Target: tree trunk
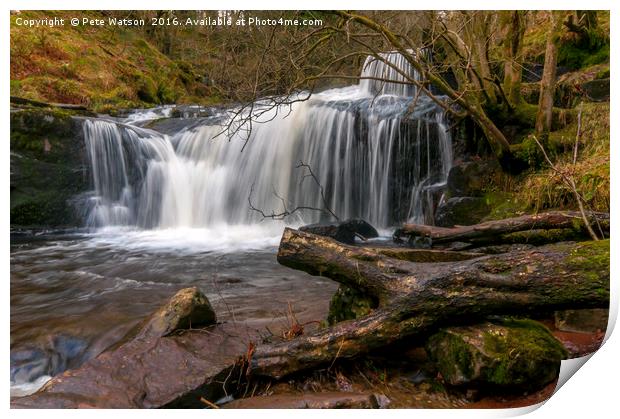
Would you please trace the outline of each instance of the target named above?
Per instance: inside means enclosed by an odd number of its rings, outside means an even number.
[[[427,264],[396,260],[367,249],[339,244],[331,239],[289,229],[285,229],[278,254],[278,260],[281,264],[316,275],[326,276],[348,286],[362,290],[379,299],[379,308],[367,317],[340,323],[312,334],[276,344],[258,346],[252,356],[248,373],[279,378],[298,371],[332,363],[337,359],[352,358],[401,340],[424,336],[442,326],[478,321],[489,315],[534,313],[558,309],[575,308],[609,307],[609,241],[555,244],[526,251],[483,257],[452,263]]]
[[[506,36],[503,43],[505,59],[503,88],[510,106],[514,107],[518,105],[522,102],[522,98],[521,94],[522,64],[521,54],[526,23],[525,18],[526,11],[501,11],[502,20],[506,25],[508,29]]]
[[[551,128],[556,80],[558,46],[561,28],[565,12],[551,11],[549,13],[550,23],[546,46],[545,59],[543,73],[540,85],[540,91],[538,109],[535,127],[536,135],[545,141]]]
[[[488,243],[497,241],[503,235],[518,232],[533,230],[547,230],[568,229],[588,239],[590,236],[581,213],[572,211],[553,211],[539,214],[525,215],[518,217],[486,222],[479,224],[467,226],[459,226],[452,228],[447,228],[424,225],[410,224],[404,224],[402,228],[395,232],[395,236],[425,237],[430,238],[433,244],[439,244],[459,241],[463,242]],[[589,223],[600,228],[604,234],[608,235],[610,226],[609,213],[585,213]]]

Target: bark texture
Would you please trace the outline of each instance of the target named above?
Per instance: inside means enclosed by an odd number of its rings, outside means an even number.
[[[587,227],[580,212],[568,211],[552,211],[547,213],[525,215],[518,217],[486,222],[469,226],[460,226],[449,228],[412,224],[406,224],[395,233],[395,237],[408,236],[429,238],[433,244],[443,244],[451,242],[461,242],[488,243],[497,241],[507,234],[529,231],[560,230],[564,229],[573,231],[576,236],[589,237]],[[586,212],[586,217],[589,223],[600,229],[602,234],[608,237],[610,226],[609,213]],[[524,235],[524,238],[531,238],[531,236]]]
[[[485,256],[455,263],[416,263],[394,259],[371,250],[343,245],[330,239],[286,228],[280,245],[278,260],[281,264],[316,275],[326,276],[348,286],[362,290],[379,299],[379,308],[364,318],[343,322],[313,334],[276,344],[258,346],[250,362],[249,373],[279,378],[294,372],[332,363],[337,359],[355,357],[406,338],[422,337],[442,326],[475,321],[493,314],[523,314],[574,307],[607,307],[609,303],[609,241],[553,244],[531,250],[492,256]]]

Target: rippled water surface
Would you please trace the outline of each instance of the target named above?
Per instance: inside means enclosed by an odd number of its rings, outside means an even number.
[[[220,321],[244,322],[258,328],[278,329],[286,325],[286,312],[289,301],[299,321],[322,320],[325,316],[330,298],[338,286],[330,280],[311,276],[279,265],[276,260],[277,245],[281,232],[246,226],[229,227],[225,229],[153,231],[102,231],[94,235],[75,236],[44,241],[13,243],[11,247],[11,379],[13,396],[31,391],[44,383],[43,376],[52,375],[77,366],[120,340],[135,326],[181,288],[196,285],[210,298]]]

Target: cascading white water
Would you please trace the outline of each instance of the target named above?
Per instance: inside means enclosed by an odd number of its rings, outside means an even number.
[[[452,161],[451,140],[445,124],[443,111],[424,95],[419,96],[413,109],[414,86],[401,83],[406,78],[380,61],[368,59],[361,76],[391,78],[396,84],[363,79],[359,85],[329,90],[312,96],[309,100],[293,104],[290,110],[269,109],[254,121],[249,139],[237,133],[228,137],[216,135],[222,131],[221,121],[206,120],[203,125],[168,136],[149,130],[105,120],[90,120],[84,126],[95,189],[89,219],[90,226],[128,225],[148,229],[202,228],[220,225],[245,225],[259,222],[263,218],[250,208],[249,201],[265,213],[277,213],[300,206],[324,208],[321,190],[299,163],[307,163],[318,178],[329,206],[341,219],[362,217],[378,227],[386,227],[408,219],[418,222],[432,221],[433,203],[437,188],[444,184]],[[310,210],[296,213],[292,223],[315,222],[325,218],[325,213]],[[400,54],[388,53],[383,56],[407,74],[416,74]]]
[[[414,97],[418,88],[413,84],[407,81],[409,77],[420,82],[420,74],[416,72],[410,63],[404,56],[396,52],[379,53],[380,59],[373,56],[368,56],[362,70],[360,86],[364,91],[371,95],[382,94],[391,94],[404,97]],[[385,80],[391,80],[387,83]]]

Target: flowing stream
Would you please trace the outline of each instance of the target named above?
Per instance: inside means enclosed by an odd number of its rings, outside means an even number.
[[[337,287],[333,282],[278,266],[274,253],[284,226],[331,220],[324,209],[328,208],[341,219],[360,217],[387,233],[391,227],[406,220],[428,224],[452,163],[452,145],[443,111],[413,85],[404,83],[404,76],[382,62],[368,58],[361,73],[368,78],[389,77],[394,84],[366,78],[357,85],[328,90],[292,104],[274,107],[265,101],[254,104],[252,125],[242,123],[249,111],[235,108],[206,117],[185,119],[178,129],[162,133],[152,121],[171,116],[171,106],[135,112],[123,119],[93,118],[83,123],[93,190],[80,198],[88,232],[46,241],[13,243],[11,251],[11,382],[13,395],[27,394],[39,388],[50,376],[79,365],[119,340],[136,324],[180,288],[197,285],[210,297],[222,321],[243,321],[261,327],[282,321],[289,301],[301,320],[319,320],[324,318],[330,298]],[[407,74],[416,75],[402,56],[389,52],[383,57]],[[283,220],[264,219],[253,207],[267,214],[277,214],[307,206],[316,210],[297,211]]]

